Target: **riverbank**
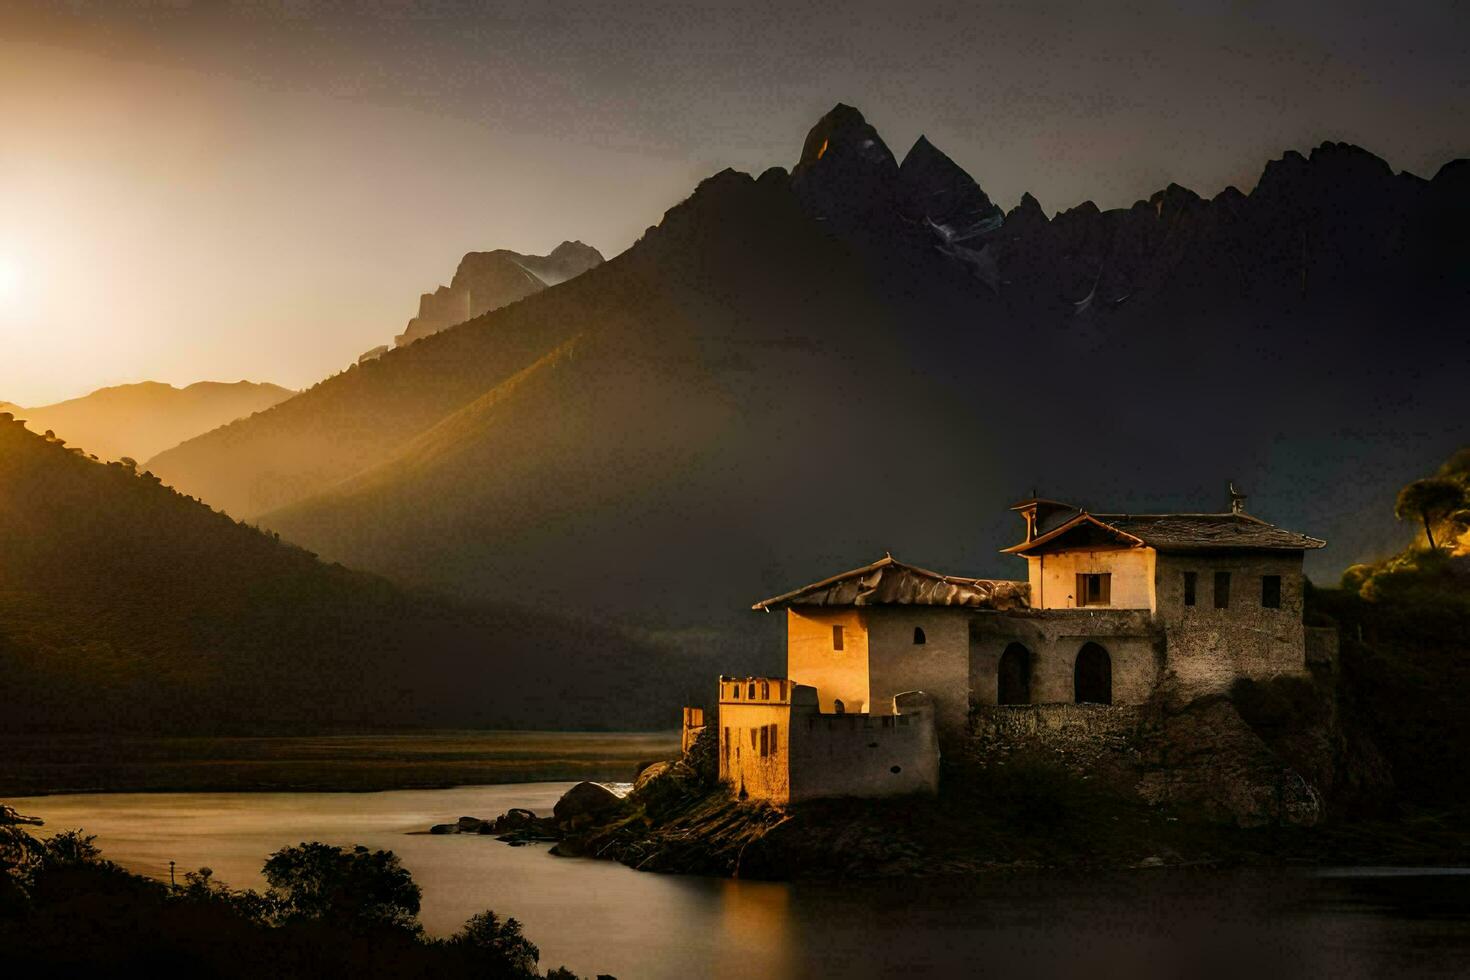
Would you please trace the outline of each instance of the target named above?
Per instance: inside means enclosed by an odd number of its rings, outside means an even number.
[[[1453,976],[1470,953],[1470,877],[1396,868],[1158,868],[1117,872],[1005,866],[969,875],[776,881],[635,872],[616,861],[551,857],[544,845],[506,846],[491,837],[413,833],[460,815],[500,813],[517,806],[548,815],[568,783],[365,794],[105,794],[8,801],[47,821],[39,836],[82,825],[110,857],[133,871],[167,883],[171,859],[182,873],[206,864],[231,887],[263,889],[261,862],[278,848],[313,840],[393,850],[423,889],[420,919],[430,936],[448,939],[473,914],[488,907],[515,916],[542,950],[542,965],[563,964],[584,977],[601,973],[655,980],[814,977],[962,976],[981,963],[998,975],[1067,976],[1103,959],[1128,976]]]
[[[164,737],[36,734],[0,736],[0,797],[106,792],[358,792],[555,781],[624,780],[641,764],[678,755],[679,736],[676,732],[614,733],[495,731],[436,731],[265,737]]]
[[[718,784],[712,756],[713,739],[703,738],[683,763],[649,769],[630,796],[598,813],[560,823],[556,854],[617,860],[639,870],[758,879],[933,878],[1022,869],[1098,872],[1169,867],[1246,867],[1364,865],[1470,867],[1470,811],[1455,805],[1429,807],[1400,804],[1359,819],[1334,818],[1310,824],[1278,822],[1246,826],[1224,821],[1209,806],[1149,803],[1097,760],[1083,771],[1045,750],[1016,749],[1000,760],[958,754],[946,761],[939,796],[822,800],[782,807],[732,800],[728,787]]]
[[[1005,819],[993,809],[955,798],[823,801],[779,809],[735,802],[720,787],[653,814],[637,805],[605,823],[571,832],[557,847],[557,854],[612,859],[643,871],[711,875],[761,880],[955,877],[1029,869],[1092,873],[1155,868],[1329,867],[1347,865],[1386,865],[1408,867],[1470,867],[1470,812],[1414,808],[1397,817],[1317,826],[1242,829],[1115,801],[1098,806],[1036,797],[1048,812],[1034,823]]]

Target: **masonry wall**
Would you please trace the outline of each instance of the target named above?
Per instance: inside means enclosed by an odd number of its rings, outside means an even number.
[[[868,629],[869,684],[873,714],[888,713],[894,696],[911,691],[921,691],[933,698],[936,723],[942,738],[964,735],[969,712],[970,609],[928,606],[883,606],[866,609],[864,616]],[[915,629],[923,630],[923,644],[915,643]]]
[[[1030,691],[1032,704],[1074,703],[1075,699],[1075,667],[1077,655],[1088,642],[1095,642],[1107,652],[1111,664],[1113,705],[1141,704],[1151,696],[1164,665],[1163,637],[1146,610],[1081,609],[1038,612],[984,612],[972,614],[970,645],[970,694],[973,705],[997,705],[1000,660],[1010,643],[1019,643],[1029,651],[1031,666]]]
[[[845,711],[866,712],[872,702],[869,679],[869,635],[863,612],[856,609],[787,608],[787,676],[795,683],[814,687],[818,690],[822,711],[833,712],[838,699],[843,700]],[[842,625],[844,635],[843,650],[834,650],[832,629],[833,625]]]
[[[1076,609],[1076,575],[1080,573],[1105,573],[1111,575],[1111,594],[1108,609],[1154,609],[1155,551],[1151,548],[1101,548],[1093,551],[1071,551],[1027,557],[1032,609]]]
[[[939,747],[932,702],[921,694],[898,698],[897,712],[890,704],[888,714],[833,714],[820,712],[814,701],[792,705],[790,724],[790,800],[794,802],[833,796],[873,797],[937,792],[939,777]]]
[[[1167,670],[1185,685],[1202,690],[1226,689],[1239,676],[1263,679],[1282,674],[1300,674],[1306,671],[1305,631],[1303,625],[1304,583],[1301,552],[1272,552],[1236,554],[1161,555],[1157,567],[1158,619],[1164,630],[1168,647]],[[1280,608],[1265,608],[1262,603],[1262,576],[1277,575],[1281,578]],[[1217,570],[1231,573],[1229,608],[1214,608],[1214,577]],[[1196,572],[1195,606],[1184,605],[1184,572]]]

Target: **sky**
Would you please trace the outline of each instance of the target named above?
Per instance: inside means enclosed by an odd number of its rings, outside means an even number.
[[[1007,209],[1029,190],[1050,213],[1087,201],[1124,207],[1173,181],[1210,196],[1231,183],[1248,192],[1268,159],[1330,139],[1354,142],[1423,177],[1470,151],[1470,4],[1134,3],[783,3],[429,2],[87,2],[29,4],[0,0],[0,399],[35,406],[130,381],[259,380],[306,388],[402,330],[421,294],[448,280],[463,252],[501,247],[539,253],[576,238],[616,255],[705,177],[728,166],[752,172],[795,163],[806,130],[838,100],[858,106],[900,156],[921,133],[949,154]]]

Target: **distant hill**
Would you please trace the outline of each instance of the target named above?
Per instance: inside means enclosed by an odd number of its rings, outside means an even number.
[[[103,459],[114,460],[125,457],[143,459],[224,424],[264,410],[291,397],[294,392],[273,384],[242,381],[234,383],[198,382],[180,389],[157,381],[102,388],[85,396],[49,405],[25,408],[0,402],[0,410],[11,411],[37,433],[52,430],[69,442]]]
[[[1229,188],[1209,200],[1174,185],[1129,208],[1103,211],[1088,203],[1050,218],[1032,197],[1003,212],[968,174],[925,139],[899,161],[857,111],[840,105],[814,126],[792,171],[714,175],[625,253],[574,279],[345,372],[270,411],[181,445],[149,464],[166,481],[333,557],[405,581],[484,599],[523,596],[525,581],[558,583],[531,600],[554,606],[573,593],[581,609],[658,628],[724,635],[761,626],[749,602],[892,551],[907,559],[963,574],[1015,576],[1022,570],[995,552],[1018,533],[1006,505],[1036,490],[1097,508],[1136,511],[1223,508],[1227,478],[1252,493],[1251,511],[1329,539],[1320,568],[1335,569],[1402,537],[1378,501],[1468,436],[1458,368],[1470,358],[1470,337],[1458,326],[1470,289],[1470,166],[1452,162],[1430,180],[1397,172],[1364,149],[1333,143],[1270,163],[1249,195]]]
[[[403,346],[436,332],[502,307],[570,279],[602,263],[604,258],[596,249],[581,242],[564,241],[546,256],[527,255],[503,249],[486,252],[470,252],[463,257],[450,284],[421,296],[418,316],[410,320],[404,332],[395,338],[395,345]]]
[[[191,732],[421,725],[548,728],[667,727],[693,679],[715,668],[695,657],[664,657],[615,632],[576,621],[574,597],[567,596],[568,616],[554,617],[505,605],[473,607],[407,592],[381,579],[321,562],[313,555],[182,496],[121,464],[95,462],[0,415],[0,705],[0,729],[182,731]]]

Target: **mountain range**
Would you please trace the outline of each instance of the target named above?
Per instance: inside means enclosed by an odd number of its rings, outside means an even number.
[[[792,170],[714,174],[624,253],[571,279],[353,368],[267,411],[195,438],[148,463],[165,482],[342,563],[474,601],[511,602],[668,632],[692,649],[764,635],[750,602],[890,552],[955,574],[1020,576],[996,551],[1017,534],[1006,505],[1035,491],[1109,512],[1224,509],[1227,480],[1251,492],[1251,512],[1330,540],[1311,571],[1329,577],[1354,559],[1392,549],[1402,535],[1380,501],[1467,438],[1461,377],[1470,347],[1462,316],[1470,291],[1470,162],[1451,161],[1429,179],[1397,172],[1366,150],[1335,142],[1269,162],[1249,194],[1230,187],[1208,198],[1173,184],[1128,208],[1102,210],[1089,202],[1050,217],[1030,194],[1007,212],[927,138],[898,159],[857,110],[840,104],[814,125]]]
[[[115,460],[125,457],[144,459],[218,426],[264,410],[292,396],[294,392],[273,384],[242,381],[234,383],[200,382],[179,388],[164,383],[147,382],[102,388],[87,395],[49,405],[27,408],[0,401],[0,409],[24,419],[33,431],[43,433],[49,430],[102,459]]]

